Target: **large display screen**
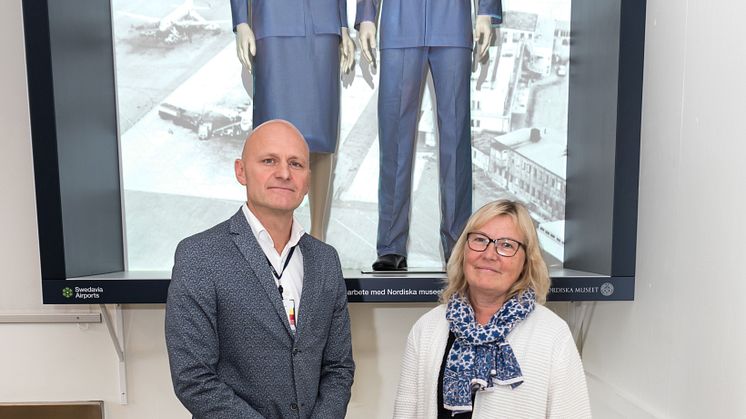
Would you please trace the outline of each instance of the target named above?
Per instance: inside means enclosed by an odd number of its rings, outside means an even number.
[[[253,79],[236,58],[229,2],[200,0],[107,2],[23,0],[23,7],[43,296],[45,304],[162,303],[166,298],[175,247],[180,240],[229,218],[244,203],[246,193],[234,178],[233,164],[252,125]],[[474,209],[495,198],[514,198],[527,203],[539,233],[552,278],[549,300],[630,300],[634,298],[637,203],[645,11],[645,0],[527,0],[503,2],[504,16],[486,61],[472,63],[469,111]],[[379,162],[377,101],[379,81],[374,67],[361,58],[358,46],[356,71],[342,77],[341,110],[330,222],[326,240],[340,251],[350,301],[436,301],[444,276],[439,236],[438,137],[432,81],[424,82],[417,123],[408,260],[410,271],[396,275],[365,272],[375,259]],[[303,227],[311,230],[307,201],[295,212]],[[356,1],[347,0],[349,21],[353,23]]]
[[[245,199],[245,190],[234,180],[233,161],[240,156],[242,144],[252,126],[252,77],[237,61],[229,1],[133,1],[113,0],[112,7],[127,267],[129,271],[170,271],[177,241],[229,218]],[[491,200],[510,197],[527,203],[538,228],[548,265],[561,268],[564,256],[571,0],[526,0],[503,2],[504,16],[486,62],[474,62],[471,80],[471,118],[474,209]],[[363,58],[358,47],[354,73],[343,76],[339,138],[327,241],[338,249],[344,269],[366,269],[376,259],[377,202],[379,161],[377,115],[378,74]],[[436,270],[444,267],[439,241],[438,140],[432,80],[423,89],[414,168],[408,266]],[[311,230],[307,201],[295,213],[302,225]],[[348,13],[351,25],[355,15],[355,0],[348,0]]]

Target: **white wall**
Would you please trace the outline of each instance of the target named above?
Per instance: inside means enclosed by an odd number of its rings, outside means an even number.
[[[746,46],[743,26],[746,4],[724,0],[691,0],[675,1],[649,0],[646,38],[639,210],[636,296],[633,303],[598,304],[595,310],[584,352],[586,371],[598,378],[590,387],[619,395],[655,417],[686,418],[746,418],[746,324],[746,313],[739,301],[746,293],[744,262],[746,230],[746,172],[743,167],[746,155]],[[620,411],[606,417],[637,417]]]

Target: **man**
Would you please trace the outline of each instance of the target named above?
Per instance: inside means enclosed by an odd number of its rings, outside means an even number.
[[[348,32],[346,0],[231,0],[232,19],[236,37],[237,54],[240,61],[253,75],[253,120],[255,126],[272,119],[280,118],[290,121],[300,130],[309,145],[314,172],[310,184],[309,198],[311,218],[311,235],[324,241],[330,212],[334,154],[337,150],[340,107],[340,65],[345,73],[351,70],[354,58],[354,44]]]
[[[381,43],[381,64],[378,109],[380,159],[379,197],[378,201],[379,213],[377,244],[378,259],[373,264],[373,270],[406,270],[413,161],[422,87],[427,68],[431,71],[436,94],[439,141],[439,164],[441,221],[440,234],[442,249],[447,260],[471,212],[472,198],[472,174],[470,118],[470,81],[472,46],[471,2],[464,0],[384,0],[380,13]],[[475,30],[479,59],[485,57],[492,38],[492,21],[498,22],[502,13],[500,0],[478,0]],[[363,55],[372,63],[376,32],[375,23],[379,8],[379,0],[358,0],[356,18]]]
[[[287,121],[272,120],[256,128],[246,141],[241,158],[235,161],[235,177],[247,189],[247,202],[232,218],[210,229],[185,239],[178,245],[166,309],[166,337],[173,383],[177,397],[196,418],[344,418],[354,373],[345,284],[336,250],[305,233],[292,214],[308,191],[309,167],[309,150],[300,132]]]

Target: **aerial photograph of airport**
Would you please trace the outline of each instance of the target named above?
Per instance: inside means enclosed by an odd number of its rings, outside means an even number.
[[[112,0],[116,74],[128,270],[170,271],[176,244],[185,237],[215,225],[234,214],[245,200],[245,191],[234,179],[233,161],[240,156],[243,141],[252,129],[252,76],[238,61],[228,0],[151,1]],[[514,198],[527,203],[536,224],[549,266],[557,268],[563,266],[564,240],[571,0],[503,1],[504,15],[486,60],[474,63],[471,81],[471,108],[473,209],[497,198]],[[342,76],[341,108],[338,147],[335,160],[331,214],[326,241],[337,248],[344,270],[369,269],[376,256],[377,206],[379,162],[377,104],[378,82],[377,70],[363,59],[358,45],[353,73]],[[414,167],[408,261],[411,268],[442,269],[444,265],[439,236],[438,135],[432,81],[423,88]],[[309,206],[305,202],[295,214],[306,230],[310,230]],[[355,16],[355,0],[348,0],[348,15],[351,27]]]

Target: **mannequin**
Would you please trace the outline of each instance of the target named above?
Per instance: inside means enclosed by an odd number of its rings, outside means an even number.
[[[231,6],[238,59],[253,74],[254,88],[253,126],[272,119],[285,119],[294,124],[304,136],[311,152],[310,163],[312,172],[309,191],[311,222],[311,235],[320,240],[325,240],[330,208],[332,178],[339,126],[340,68],[345,74],[352,69],[355,45],[348,33],[345,0],[231,0]]]
[[[380,15],[381,39],[381,60],[378,111],[380,158],[379,199],[379,214],[377,244],[378,257],[373,266],[374,271],[406,270],[413,161],[422,83],[428,66],[432,75],[436,93],[439,137],[439,166],[441,226],[440,231],[441,245],[446,262],[471,212],[472,196],[470,110],[470,78],[473,40],[471,5],[466,1],[405,0],[384,0]],[[480,61],[485,58],[493,37],[492,24],[500,22],[502,15],[501,0],[478,0],[474,37],[477,41],[477,56]],[[373,64],[379,0],[358,0],[356,23],[364,57]]]

